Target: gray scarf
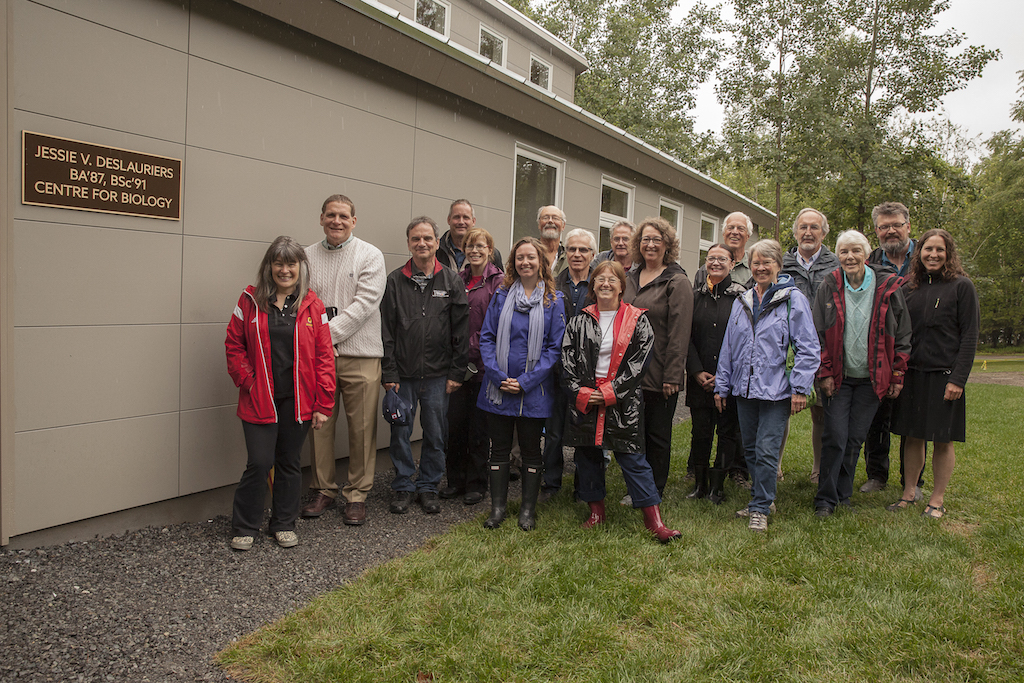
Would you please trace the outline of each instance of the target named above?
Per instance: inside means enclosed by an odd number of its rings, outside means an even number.
[[[526,372],[531,371],[540,358],[543,345],[544,331],[544,319],[543,302],[545,287],[543,280],[538,282],[530,297],[526,296],[521,281],[517,280],[510,288],[500,315],[496,332],[496,361],[500,370],[507,376],[512,317],[515,311],[529,314],[528,341]],[[502,391],[491,381],[488,385],[487,396],[493,405],[502,405]]]

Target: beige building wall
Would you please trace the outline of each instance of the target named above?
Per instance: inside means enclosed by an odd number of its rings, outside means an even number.
[[[411,216],[426,213],[443,222],[451,198],[469,197],[476,206],[479,225],[491,231],[505,255],[510,241],[516,142],[566,157],[564,195],[570,226],[598,230],[601,174],[619,175],[637,186],[635,219],[657,212],[658,199],[674,191],[610,166],[602,158],[225,0],[105,0],[6,0],[7,81],[5,206],[0,244],[3,248],[0,421],[0,534],[4,543],[12,536],[237,483],[246,462],[241,428],[235,413],[237,392],[226,372],[223,343],[226,324],[242,289],[251,281],[268,242],[288,233],[306,245],[323,237],[317,218],[323,197],[339,191],[355,199],[359,220],[356,234],[383,249],[389,270],[408,259],[403,230]],[[21,132],[25,130],[184,159],[183,218],[172,221],[21,205]],[[684,266],[693,273],[700,208],[675,192],[684,209]],[[379,446],[388,444],[387,424],[381,421]]]

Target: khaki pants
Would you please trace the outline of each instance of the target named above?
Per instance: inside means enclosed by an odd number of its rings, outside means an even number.
[[[342,491],[347,502],[364,502],[373,484],[376,456],[377,417],[381,375],[381,358],[335,357],[337,384],[334,410],[322,429],[312,431],[312,475],[311,489],[320,491],[333,498],[337,497],[338,485],[336,481],[335,452],[335,431],[339,414],[344,404],[348,430],[348,482]]]

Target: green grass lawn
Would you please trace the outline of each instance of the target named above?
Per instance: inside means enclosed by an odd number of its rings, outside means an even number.
[[[946,500],[947,517],[937,523],[920,517],[921,504],[904,513],[888,513],[883,506],[898,497],[897,487],[875,494],[853,494],[857,512],[842,511],[826,521],[813,517],[808,413],[794,419],[778,496],[778,510],[766,534],[754,534],[733,514],[747,498],[729,485],[723,506],[683,498],[688,488],[681,480],[689,444],[689,422],[676,428],[673,476],[662,508],[667,524],[682,531],[682,541],[663,547],[646,535],[639,512],[613,504],[626,492],[618,468],[609,468],[609,519],[604,529],[580,530],[586,507],[572,503],[567,493],[541,508],[536,532],[521,533],[512,517],[498,532],[482,529],[481,519],[459,526],[413,554],[367,572],[361,578],[236,643],[218,656],[231,676],[250,681],[916,681],[1024,681],[1024,535],[1020,448],[1024,388],[972,384],[968,389],[968,443],[957,447],[958,462]],[[856,486],[865,480],[861,464]]]
[[[990,359],[980,354],[976,356],[971,372],[1024,372],[1024,358],[1018,359],[994,358]]]

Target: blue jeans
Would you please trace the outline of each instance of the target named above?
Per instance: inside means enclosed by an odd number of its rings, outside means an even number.
[[[621,469],[634,508],[641,508],[660,504],[661,499],[656,488],[651,468],[644,455],[636,453],[615,452],[615,457]],[[604,454],[599,447],[576,447],[575,458],[580,481],[580,498],[585,502],[596,502],[604,500],[606,495]]]
[[[391,485],[394,491],[436,492],[445,470],[445,454],[444,449],[447,425],[448,395],[446,391],[447,378],[444,376],[424,379],[400,378],[397,394],[412,405],[408,426],[392,426],[389,453],[397,473]],[[419,466],[419,476],[413,481],[416,469],[411,450],[411,434],[418,404],[421,410],[420,419],[423,435]]]
[[[779,401],[756,400],[737,397],[738,416],[748,471],[752,481],[752,496],[748,508],[752,512],[769,513],[770,506],[775,500],[778,466],[782,439],[791,410],[791,400],[787,398]]]
[[[818,489],[814,502],[816,508],[826,507],[834,510],[840,502],[848,500],[852,494],[854,477],[859,454],[880,403],[868,378],[844,378],[838,391],[830,398],[823,398],[824,418],[821,461]]]

